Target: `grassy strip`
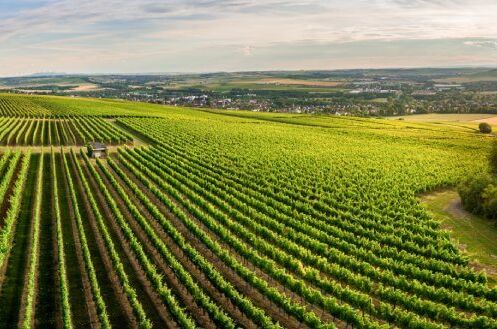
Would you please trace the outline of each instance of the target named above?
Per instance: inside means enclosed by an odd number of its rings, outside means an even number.
[[[42,121],[37,119],[36,122],[36,126],[35,126],[31,141],[31,145],[35,146],[36,145],[37,145],[39,139],[38,136],[38,132],[42,123]],[[25,143],[27,144],[30,142],[28,141]]]
[[[47,122],[47,131],[48,141],[48,145],[52,145],[53,141],[52,140],[52,121],[49,119]]]
[[[46,125],[46,121],[43,117],[43,119],[41,119],[41,129],[40,138],[40,142],[39,144],[43,146],[45,142],[45,135]]]
[[[64,328],[72,328],[71,309],[69,299],[69,292],[67,280],[66,267],[64,248],[64,240],[62,228],[57,181],[57,175],[55,167],[55,155],[52,147],[51,151],[52,177],[54,184],[52,191],[53,193],[55,214],[56,218],[57,245],[58,249],[58,263],[60,286]]]
[[[452,232],[451,236],[456,242],[456,244],[464,248],[464,253],[469,255],[473,262],[470,264],[479,269],[484,269],[491,285],[497,286],[497,230],[495,226],[495,222],[472,214],[462,209],[460,202],[460,198],[457,192],[453,190],[446,190],[423,195],[420,198],[421,203],[432,215],[436,219],[443,223],[442,226]]]
[[[40,245],[39,241],[40,235],[40,223],[42,199],[42,188],[44,160],[43,154],[42,153],[38,168],[36,188],[35,189],[35,204],[33,225],[32,232],[32,245],[29,263],[28,280],[25,294],[26,298],[24,314],[22,317],[22,328],[27,329],[32,328],[35,309],[36,292],[37,280],[39,251]]]

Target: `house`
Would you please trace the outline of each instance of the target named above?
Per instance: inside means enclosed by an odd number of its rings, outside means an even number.
[[[107,155],[107,147],[104,143],[94,142],[90,142],[87,147],[88,151],[88,156],[92,158],[99,158],[106,157]]]

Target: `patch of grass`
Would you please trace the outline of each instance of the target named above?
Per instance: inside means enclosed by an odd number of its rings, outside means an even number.
[[[378,103],[387,103],[388,101],[388,99],[386,98],[374,98],[376,99],[372,99],[371,102]]]
[[[495,116],[494,114],[464,113],[452,113],[448,114],[442,113],[432,113],[428,114],[418,114],[401,116],[387,117],[394,120],[401,118],[407,121],[428,122],[471,122],[477,120],[487,119]]]
[[[434,218],[440,220],[444,228],[450,231],[452,237],[465,253],[471,257],[473,266],[478,270],[484,269],[487,273],[489,283],[493,286],[497,286],[497,227],[494,222],[474,215],[462,209],[459,196],[457,192],[453,190],[446,190],[424,195],[420,198],[423,206],[432,214]]]

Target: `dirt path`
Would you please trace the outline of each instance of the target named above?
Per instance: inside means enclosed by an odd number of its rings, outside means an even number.
[[[470,216],[470,215],[467,211],[463,209],[461,201],[459,198],[455,198],[446,205],[445,210],[449,214],[454,217],[463,219],[467,220]],[[469,224],[471,225],[470,221]]]
[[[497,125],[497,116],[492,117],[483,119],[482,119],[471,121],[474,122],[478,123],[485,122],[492,125]]]

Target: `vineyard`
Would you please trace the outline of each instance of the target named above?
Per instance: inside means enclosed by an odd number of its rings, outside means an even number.
[[[75,117],[60,119],[45,118],[41,119],[10,117],[0,119],[0,144],[7,146],[48,146],[52,145],[57,146],[84,145],[91,141],[105,142],[113,145],[130,143],[134,140],[131,135],[111,124],[104,119],[92,117]]]
[[[117,102],[111,105],[92,100],[0,95],[0,141],[3,146],[0,166],[0,327],[52,328],[497,328],[497,289],[490,286],[484,272],[476,271],[448,234],[417,202],[417,194],[456,184],[465,174],[483,170],[490,139],[474,133],[468,125],[417,123],[371,119],[300,116],[208,111]],[[82,146],[93,140],[117,145],[105,159],[90,159]],[[132,142],[137,139],[148,141],[139,145]]]

